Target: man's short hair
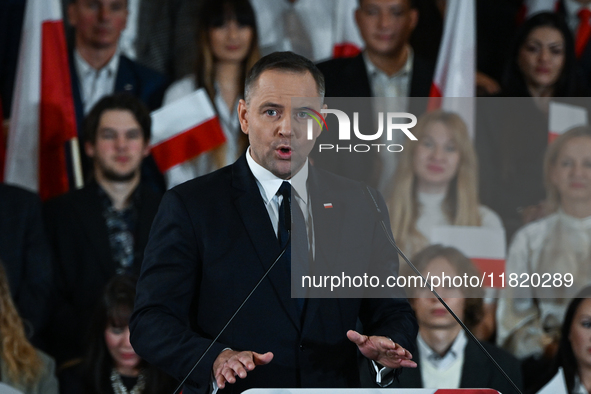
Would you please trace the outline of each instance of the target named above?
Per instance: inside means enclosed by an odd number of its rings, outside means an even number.
[[[312,61],[300,55],[290,52],[275,52],[261,58],[250,70],[247,74],[245,82],[245,89],[244,94],[246,103],[250,103],[250,98],[251,90],[263,72],[273,70],[296,73],[304,73],[309,72],[314,78],[319,96],[324,98],[325,88],[324,76]]]
[[[106,96],[96,103],[84,120],[82,129],[84,142],[89,142],[95,144],[100,120],[104,112],[111,110],[122,110],[131,112],[141,128],[144,141],[149,141],[151,137],[151,117],[149,111],[142,101],[128,93],[117,93],[112,95]]]
[[[417,1],[419,0],[407,0],[408,3],[410,8],[412,9],[416,9],[418,8]],[[358,0],[358,5],[361,6],[363,1],[364,0]]]

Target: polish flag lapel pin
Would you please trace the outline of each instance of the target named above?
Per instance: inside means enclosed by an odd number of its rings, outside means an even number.
[[[334,207],[333,206],[332,203],[325,203],[323,204],[325,209],[329,209]]]

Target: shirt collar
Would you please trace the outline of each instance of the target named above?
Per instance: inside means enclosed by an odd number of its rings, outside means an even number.
[[[119,63],[120,51],[118,46],[116,52],[105,66],[99,70],[95,69],[89,64],[85,60],[75,48],[74,51],[74,59],[78,71],[81,76],[85,76],[91,73],[96,73],[104,70],[108,72],[110,76],[116,75]]]
[[[460,331],[456,337],[450,348],[445,355],[441,356],[433,350],[430,347],[423,339],[420,333],[417,337],[417,343],[421,359],[426,360],[436,368],[439,369],[445,369],[459,358],[463,353],[467,342],[467,338],[464,332]]]
[[[569,215],[562,210],[560,207],[557,212],[559,216],[563,223],[569,225],[570,227],[577,228],[582,230],[586,230],[591,228],[591,216],[583,218],[579,218]]]
[[[265,203],[268,203],[276,194],[284,180],[276,176],[268,170],[257,163],[251,156],[249,147],[246,154],[247,163],[255,178],[261,186],[263,191],[262,195]],[[302,168],[294,175],[286,181],[290,183],[302,200],[307,204],[308,195],[307,191],[308,167],[308,160],[307,158]]]
[[[407,45],[408,56],[406,61],[402,68],[396,73],[390,76],[389,76],[372,63],[368,55],[366,49],[363,53],[363,57],[366,67],[368,74],[372,78],[376,76],[381,75],[389,79],[396,78],[409,74],[412,70],[414,59],[414,52],[411,46]]]

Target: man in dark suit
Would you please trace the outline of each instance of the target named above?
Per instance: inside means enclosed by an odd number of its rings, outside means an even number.
[[[59,363],[82,355],[85,349],[84,339],[93,309],[108,280],[116,274],[127,274],[138,275],[151,224],[157,210],[161,196],[141,183],[140,166],[149,151],[151,119],[147,108],[135,97],[123,93],[101,99],[89,114],[85,122],[85,147],[87,155],[93,159],[94,178],[84,188],[70,192],[46,203],[44,208],[47,230],[54,253],[57,295],[56,306],[48,335],[50,350]]]
[[[41,202],[38,196],[21,188],[0,183],[0,249],[0,260],[4,265],[10,286],[11,295],[20,314],[26,322],[25,326],[28,334],[32,335],[36,346],[39,333],[45,325],[49,316],[48,303],[51,292],[52,278],[51,252],[43,228],[43,223],[41,211]]]
[[[314,143],[300,127],[310,118],[307,112],[320,110],[324,86],[322,75],[309,60],[289,52],[279,52],[263,57],[247,75],[245,95],[238,108],[242,131],[249,135],[250,149],[234,164],[176,187],[165,194],[151,232],[137,290],[136,307],[131,320],[131,342],[139,356],[181,380],[203,353],[203,359],[188,379],[183,390],[184,394],[209,392],[212,385],[228,392],[239,392],[254,387],[359,387],[359,374],[356,360],[357,346],[365,357],[375,361],[370,365],[378,382],[387,386],[393,379],[391,370],[415,365],[407,349],[416,334],[416,322],[406,299],[382,298],[320,298],[299,299],[290,297],[290,267],[303,238],[310,270],[355,260],[359,271],[396,275],[398,267],[397,256],[376,218],[376,208],[363,185],[309,166],[307,157]],[[282,247],[292,250],[281,257],[232,322],[212,346],[212,340],[280,254]],[[287,241],[284,214],[291,211],[295,227],[298,211],[305,236],[298,237],[294,226],[291,244]],[[388,223],[384,201],[377,197],[383,219]],[[368,336],[354,332],[359,318]],[[284,191],[291,181],[291,196]]]
[[[325,75],[327,97],[429,97],[435,64],[416,55],[409,44],[410,37],[418,21],[419,16],[414,0],[361,0],[359,8],[355,11],[355,18],[365,45],[364,51],[358,56],[350,58],[333,59],[319,64],[318,67]]]
[[[418,116],[426,107],[426,101],[422,100],[409,101],[408,97],[429,97],[435,65],[414,52],[409,43],[410,37],[418,21],[419,15],[414,0],[361,0],[355,14],[355,19],[365,44],[363,52],[356,57],[329,60],[318,65],[326,79],[326,97],[383,97],[397,99],[383,102],[395,107],[391,112],[411,112]],[[379,152],[373,150],[361,155],[357,152],[329,152],[323,155],[313,153],[314,162],[335,173],[368,183],[383,192],[387,191],[397,163],[397,154],[384,149]],[[355,111],[359,111],[362,128],[377,129],[375,123],[376,117],[368,115],[386,110],[376,108],[373,102],[359,100],[355,104]],[[319,144],[339,145],[335,133],[324,133],[319,140]],[[401,144],[403,140],[389,141],[381,140],[376,142]],[[329,129],[333,129],[332,124],[328,123]],[[329,101],[329,107],[336,106]]]
[[[515,393],[514,388],[472,340],[465,333],[452,316],[431,293],[427,288],[414,290],[411,304],[416,314],[419,326],[418,344],[414,359],[419,367],[400,376],[400,386],[406,388],[491,388],[503,393]],[[455,248],[432,245],[423,250],[413,258],[413,262],[423,275],[430,273],[432,277],[441,277],[445,275],[450,277],[467,275],[479,277],[479,273],[470,260]],[[449,306],[468,327],[473,327],[483,318],[483,288],[442,287],[435,288]],[[523,387],[519,361],[509,353],[489,343],[483,342],[484,347],[518,387]]]

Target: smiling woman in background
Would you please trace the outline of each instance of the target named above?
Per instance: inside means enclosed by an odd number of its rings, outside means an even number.
[[[422,116],[413,131],[418,140],[406,146],[402,154],[392,184],[394,188],[388,203],[394,237],[405,254],[414,254],[430,244],[431,231],[434,226],[446,225],[480,226],[498,228],[502,228],[501,221],[495,213],[486,207],[479,204],[478,193],[478,166],[475,152],[467,132],[466,125],[456,113],[436,111]]]
[[[237,112],[238,101],[243,98],[246,73],[259,58],[258,37],[254,12],[248,0],[205,0],[198,16],[197,38],[198,44],[197,62],[195,74],[186,77],[172,84],[165,93],[164,106],[201,88],[205,88],[209,97],[214,105],[227,142],[217,149],[203,154],[167,176],[167,187],[171,187],[199,175],[203,175],[232,163],[241,155],[248,145],[247,136],[241,132]]]
[[[478,124],[475,141],[481,165],[480,170],[481,189],[480,194],[483,201],[502,217],[509,239],[524,224],[541,217],[546,213],[540,203],[545,197],[542,167],[545,152],[548,146],[549,118],[549,102],[553,101],[588,106],[583,102],[568,98],[585,96],[584,82],[576,60],[572,34],[562,17],[553,13],[543,12],[534,15],[523,24],[517,33],[509,55],[500,97],[481,99],[478,105]]]
[[[138,394],[150,394],[171,393],[176,386],[175,381],[155,368],[149,365],[136,354],[129,341],[129,319],[134,307],[135,293],[135,280],[127,276],[117,276],[110,280],[96,309],[88,339],[87,355],[82,363],[66,368],[60,375],[60,390],[62,394],[123,394],[127,393]]]

